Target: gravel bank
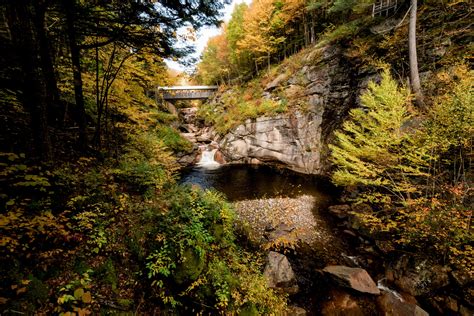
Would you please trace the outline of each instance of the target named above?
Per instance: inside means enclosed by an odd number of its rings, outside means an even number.
[[[335,239],[326,221],[320,215],[315,197],[310,195],[303,195],[295,198],[283,197],[263,199],[258,199],[239,201],[234,203],[238,218],[250,231],[252,238],[259,242],[267,242],[266,236],[269,230],[275,229],[279,226],[284,225],[289,228],[286,232],[279,235],[279,238],[283,238],[287,241],[291,242],[300,241],[312,245],[316,243],[322,246],[326,245]]]

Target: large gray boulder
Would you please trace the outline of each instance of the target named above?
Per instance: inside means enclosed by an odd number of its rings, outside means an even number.
[[[275,252],[271,251],[267,257],[267,264],[264,271],[264,275],[267,281],[268,286],[274,289],[281,290],[286,293],[291,294],[296,294],[299,290],[295,274],[286,256],[282,254]]]
[[[327,266],[322,270],[327,274],[338,284],[344,287],[350,288],[359,292],[373,294],[377,295],[380,294],[380,291],[375,283],[366,270],[359,268],[352,268],[345,266]]]

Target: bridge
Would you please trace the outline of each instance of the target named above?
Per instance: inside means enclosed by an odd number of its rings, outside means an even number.
[[[172,86],[168,87],[157,87],[155,93],[156,93],[156,97],[167,101],[184,100],[192,100],[207,99],[211,97],[218,88],[218,86]]]

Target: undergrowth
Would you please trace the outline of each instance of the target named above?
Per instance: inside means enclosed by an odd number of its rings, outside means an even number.
[[[261,273],[263,259],[237,245],[234,235],[234,215],[231,207],[218,192],[180,186],[175,183],[176,164],[168,146],[153,133],[143,133],[130,136],[119,160],[107,159],[102,162],[94,158],[84,157],[77,161],[55,165],[31,165],[24,154],[4,153],[0,154],[2,188],[0,194],[0,222],[1,242],[0,249],[1,307],[3,312],[58,313],[65,316],[74,313],[81,315],[123,311],[146,313],[159,310],[174,313],[238,313],[249,309],[262,314],[277,314],[285,309],[285,298],[269,289]],[[141,301],[145,294],[147,302]]]

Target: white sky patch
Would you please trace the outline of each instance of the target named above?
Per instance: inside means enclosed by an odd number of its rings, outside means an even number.
[[[196,35],[196,40],[193,44],[195,47],[195,52],[192,56],[199,59],[207,43],[208,39],[221,33],[221,29],[216,27],[202,27]],[[227,23],[230,19],[235,6],[238,4],[245,2],[249,5],[252,0],[233,0],[231,4],[225,6],[223,20]],[[178,62],[169,59],[165,59],[165,62],[169,68],[177,70],[181,72],[187,70],[185,67]],[[186,32],[183,29],[178,31],[178,33]]]

